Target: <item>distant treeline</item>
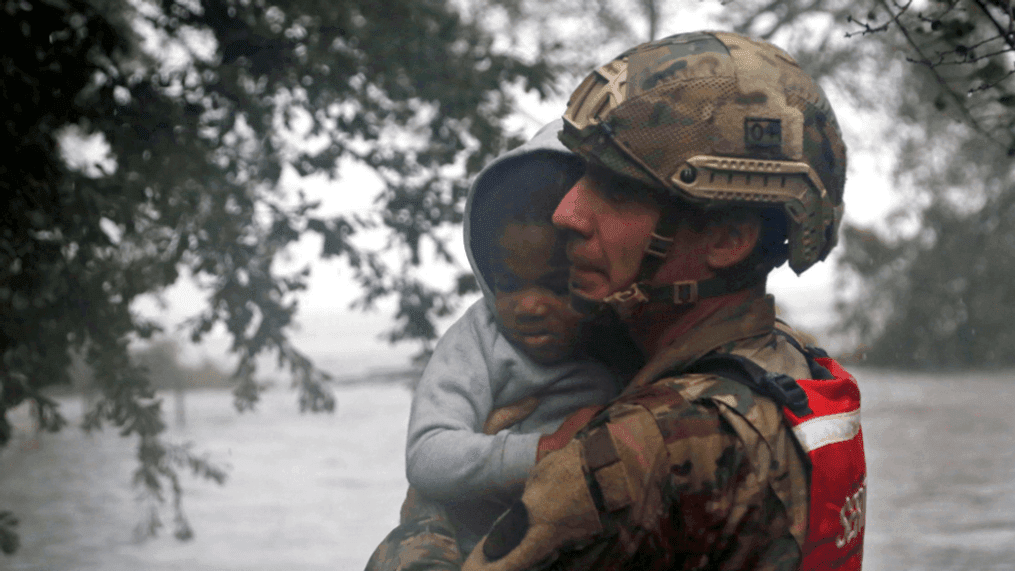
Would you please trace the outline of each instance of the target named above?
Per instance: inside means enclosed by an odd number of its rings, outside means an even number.
[[[146,369],[153,385],[158,391],[166,390],[200,388],[230,388],[234,386],[231,376],[212,361],[206,359],[200,365],[194,366],[181,362],[179,356],[180,352],[177,343],[170,339],[162,339],[153,342],[145,348],[131,350],[131,358],[135,364]],[[94,378],[91,370],[80,356],[73,355],[70,369],[70,375],[75,390],[86,390],[93,386]]]

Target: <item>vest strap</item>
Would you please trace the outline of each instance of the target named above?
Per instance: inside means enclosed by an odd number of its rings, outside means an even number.
[[[757,393],[770,398],[781,407],[785,407],[800,417],[812,414],[808,401],[808,395],[795,379],[786,375],[767,371],[752,361],[742,356],[726,353],[712,353],[701,358],[679,371],[680,374],[698,373],[712,374],[735,381],[746,386]]]

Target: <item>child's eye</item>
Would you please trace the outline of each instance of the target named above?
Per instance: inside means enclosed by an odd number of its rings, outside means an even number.
[[[504,293],[512,293],[519,290],[522,284],[518,278],[510,274],[494,274],[494,287],[498,290]]]
[[[568,295],[569,291],[569,273],[566,271],[555,272],[541,278],[536,284],[545,288],[559,296]]]

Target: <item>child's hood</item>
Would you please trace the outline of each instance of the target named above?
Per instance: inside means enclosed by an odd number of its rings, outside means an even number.
[[[529,141],[491,161],[474,179],[467,198],[464,217],[464,244],[470,265],[476,277],[479,286],[488,304],[493,308],[494,298],[488,279],[481,270],[481,266],[476,262],[474,250],[472,218],[473,218],[473,207],[476,197],[490,191],[499,172],[504,168],[510,168],[510,164],[520,157],[537,152],[557,152],[567,156],[574,156],[558,139],[558,133],[563,127],[563,119],[556,119],[542,127]]]

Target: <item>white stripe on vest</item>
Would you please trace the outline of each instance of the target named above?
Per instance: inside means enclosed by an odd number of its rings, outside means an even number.
[[[860,427],[860,409],[854,411],[819,417],[805,421],[792,428],[799,442],[806,452],[810,452],[827,445],[850,440],[858,434]]]

